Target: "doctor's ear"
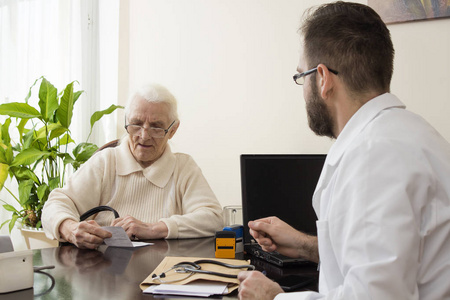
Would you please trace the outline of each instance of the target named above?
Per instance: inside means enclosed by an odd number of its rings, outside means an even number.
[[[323,99],[327,99],[331,94],[335,85],[334,74],[323,64],[319,64],[317,67],[317,72],[319,76],[317,77],[318,83],[318,89],[320,94]]]

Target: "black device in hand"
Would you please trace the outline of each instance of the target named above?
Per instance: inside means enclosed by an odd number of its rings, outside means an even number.
[[[315,278],[306,276],[298,275],[288,275],[275,280],[281,287],[285,292],[290,292],[295,291],[314,282]]]

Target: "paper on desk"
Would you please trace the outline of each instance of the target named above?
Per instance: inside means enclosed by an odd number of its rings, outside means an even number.
[[[110,226],[104,226],[102,228],[112,233],[112,237],[104,240],[105,244],[111,247],[130,247],[128,248],[140,247],[144,246],[153,245],[153,243],[139,242],[132,242],[127,235],[125,231],[122,227]]]
[[[176,264],[187,261],[192,262],[204,259],[209,259],[235,265],[246,265],[250,263],[250,261],[243,260],[229,259],[206,258],[192,257],[176,257],[166,256],[156,268],[148,276],[140,285],[141,289],[145,290],[152,285],[158,285],[160,282],[153,280],[153,274],[160,274],[166,271]],[[198,282],[198,280],[205,280],[217,283],[226,283],[228,287],[228,294],[235,290],[239,287],[239,280],[236,278],[231,278],[208,274],[200,273],[195,274],[186,278],[186,274],[171,272],[170,276],[165,277],[166,280],[180,280],[175,283],[178,285],[184,285],[193,282]],[[247,270],[246,268],[236,269],[214,264],[206,263],[202,265],[202,270],[224,273],[232,275],[238,275],[239,272]]]
[[[153,285],[144,290],[143,293],[159,294],[170,295],[193,296],[202,297],[208,297],[214,295],[224,295],[228,293],[227,283],[222,282],[202,281],[197,281],[182,285],[168,284]]]

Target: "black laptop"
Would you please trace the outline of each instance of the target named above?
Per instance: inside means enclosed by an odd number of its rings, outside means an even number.
[[[312,197],[320,175],[326,156],[322,154],[243,154],[240,158],[243,218],[244,232],[244,249],[248,253],[279,266],[286,266],[312,263],[307,260],[287,257],[276,252],[264,252],[249,233],[248,221],[270,216],[276,216],[300,231],[313,235],[317,235],[316,222],[317,218],[312,205]]]

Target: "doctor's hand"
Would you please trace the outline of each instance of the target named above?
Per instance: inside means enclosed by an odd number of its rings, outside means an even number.
[[[167,237],[168,233],[168,228],[164,222],[150,223],[145,223],[131,216],[127,215],[127,216],[113,220],[110,226],[119,226],[123,228],[131,240],[142,239],[159,239]]]
[[[93,220],[78,222],[70,219],[66,219],[60,224],[59,230],[61,237],[65,240],[73,244],[81,249],[95,249],[102,244],[104,239],[109,238],[113,235],[111,233],[103,229]]]
[[[276,251],[287,256],[296,258],[301,257],[314,262],[319,262],[317,237],[305,234],[297,230],[283,221],[276,217],[268,217],[249,222],[250,233],[264,250],[270,252]]]
[[[238,274],[238,279],[240,282],[238,298],[241,300],[270,300],[274,299],[276,295],[284,292],[278,284],[274,282],[258,271],[243,271]]]

